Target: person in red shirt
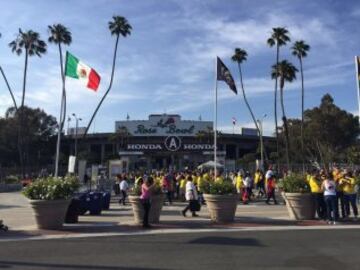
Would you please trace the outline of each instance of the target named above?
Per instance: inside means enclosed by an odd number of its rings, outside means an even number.
[[[278,204],[276,200],[275,194],[276,180],[273,173],[267,181],[267,197],[266,204],[270,204],[269,202],[271,198],[274,200],[274,204]]]

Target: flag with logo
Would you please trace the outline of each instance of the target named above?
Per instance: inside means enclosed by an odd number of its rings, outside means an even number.
[[[97,91],[98,87],[99,86],[101,77],[99,75],[94,69],[85,64],[69,52],[66,52],[65,74],[66,76],[71,77],[77,79],[82,82],[85,86],[95,91]]]
[[[235,125],[236,125],[236,118],[234,117],[232,117],[232,124]]]
[[[230,89],[236,94],[237,94],[237,90],[236,87],[235,82],[229,70],[218,56],[217,58],[217,80],[226,82]]]

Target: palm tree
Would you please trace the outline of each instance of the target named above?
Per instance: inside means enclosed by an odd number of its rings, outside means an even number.
[[[24,32],[20,29],[17,38],[13,41],[8,44],[11,48],[12,52],[20,56],[25,49],[25,58],[24,73],[23,82],[22,97],[21,104],[20,108],[24,106],[26,87],[26,81],[28,62],[28,57],[36,55],[39,57],[46,52],[46,44],[40,37],[39,33],[35,32],[31,30]]]
[[[62,82],[62,94],[59,124],[57,142],[56,148],[55,169],[55,177],[59,176],[58,175],[58,165],[59,161],[60,145],[61,135],[65,120],[66,114],[66,97],[65,82],[65,78],[63,66],[63,62],[62,49],[61,44],[70,45],[72,41],[71,33],[66,27],[61,24],[54,24],[53,26],[49,25],[48,28],[50,35],[48,39],[49,43],[53,43],[58,45],[60,60],[60,66]]]
[[[235,62],[237,62],[239,71],[240,81],[243,95],[245,103],[250,113],[256,128],[259,134],[260,134],[260,131],[255,117],[251,109],[250,105],[247,100],[244,88],[242,75],[241,64],[243,62],[247,60],[247,52],[244,50],[239,48],[235,48],[235,50],[234,54],[231,59]]]
[[[112,69],[110,81],[108,88],[95,110],[89,122],[84,134],[84,137],[86,137],[88,131],[91,125],[93,120],[96,116],[97,112],[111,89],[113,81],[115,68],[118,43],[120,35],[124,37],[126,37],[131,34],[132,26],[128,23],[127,19],[121,16],[113,16],[113,20],[108,22],[110,33],[111,31],[111,35],[115,35],[116,37],[115,47],[113,57]]]
[[[13,53],[20,55],[25,51],[25,59],[24,70],[23,83],[22,96],[20,110],[18,130],[19,137],[18,140],[18,144],[20,163],[23,178],[25,174],[24,167],[24,154],[23,149],[24,139],[22,135],[23,117],[23,111],[25,98],[26,88],[26,84],[28,61],[28,57],[36,55],[41,58],[41,55],[46,53],[46,45],[45,41],[41,40],[39,33],[29,30],[27,32],[23,32],[20,28],[19,33],[17,37],[14,41],[10,42],[9,45]]]
[[[285,137],[286,158],[287,164],[287,169],[290,169],[290,165],[289,150],[290,147],[289,142],[289,136],[287,120],[285,112],[284,101],[284,96],[283,89],[284,91],[285,82],[291,82],[296,79],[296,72],[298,72],[297,68],[292,64],[286,60],[284,60],[275,65],[272,66],[272,71],[271,75],[273,79],[275,79],[279,78],[280,88],[280,97],[282,113],[282,118],[284,127]]]
[[[289,34],[288,30],[285,28],[278,27],[272,29],[273,31],[270,38],[266,41],[270,47],[272,47],[276,45],[276,65],[278,65],[279,61],[279,53],[280,47],[286,45],[286,43],[290,41]],[[274,97],[274,111],[275,123],[275,127],[277,146],[277,157],[279,157],[279,144],[278,133],[277,112],[277,88],[278,82],[277,78],[278,76],[277,75],[275,80]],[[278,170],[279,168],[279,161],[277,161],[278,165]]]
[[[302,59],[306,57],[309,50],[310,50],[310,46],[307,44],[302,40],[295,42],[292,48],[292,54],[298,58],[299,60],[300,65],[301,83],[302,88],[301,89],[301,135],[302,161],[303,173],[305,172],[304,157],[304,137],[303,133],[304,119],[304,85],[303,68]]]

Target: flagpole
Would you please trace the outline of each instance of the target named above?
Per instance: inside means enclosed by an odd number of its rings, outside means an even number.
[[[218,86],[217,75],[217,57],[215,60],[215,91],[214,96],[215,100],[214,117],[214,180],[216,180],[217,172],[217,133],[217,97],[218,99],[217,90]]]
[[[355,56],[355,60],[356,74],[356,79],[357,91],[358,103],[358,107],[359,121],[359,125],[360,123],[360,91],[359,78],[358,61],[357,56]]]
[[[65,98],[66,93],[65,86],[65,76],[63,66],[63,61],[61,48],[59,43],[60,53],[60,58],[62,86],[61,103],[60,114],[58,126],[58,131],[56,148],[55,161],[55,169],[54,176],[58,178],[59,168],[59,159],[60,153],[61,135],[63,127],[64,122],[66,117],[65,112],[66,101]]]

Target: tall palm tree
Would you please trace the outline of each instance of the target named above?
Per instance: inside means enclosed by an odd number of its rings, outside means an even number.
[[[35,55],[41,58],[41,55],[46,53],[46,45],[45,41],[41,40],[39,33],[35,32],[31,30],[24,32],[19,28],[19,33],[17,37],[14,41],[10,42],[9,45],[13,53],[20,55],[25,51],[25,60],[24,69],[23,84],[22,95],[19,118],[20,118],[18,129],[18,133],[19,135],[18,140],[18,144],[20,163],[23,178],[25,176],[24,159],[24,154],[23,149],[24,139],[22,135],[23,117],[23,111],[25,99],[26,87],[26,83],[28,62],[28,58]]]
[[[57,142],[56,148],[55,167],[55,177],[59,176],[58,175],[58,169],[59,157],[60,149],[61,135],[65,120],[66,114],[66,97],[65,82],[65,78],[63,64],[62,48],[61,46],[62,44],[66,45],[70,45],[72,41],[71,33],[66,27],[61,24],[54,24],[53,26],[49,25],[48,28],[50,35],[48,41],[57,45],[58,47],[60,59],[60,66],[62,82],[62,92],[61,105],[59,122]]]
[[[286,43],[290,41],[289,34],[288,30],[285,28],[278,27],[272,29],[273,31],[270,37],[267,41],[268,45],[271,47],[276,46],[276,65],[278,65],[279,61],[279,55],[280,47],[286,45]],[[277,146],[277,157],[279,157],[279,145],[278,132],[277,111],[277,94],[278,82],[277,78],[278,76],[277,75],[275,80],[274,97],[274,109],[275,127]],[[277,161],[278,169],[279,171],[279,161]]]
[[[234,54],[231,59],[238,64],[239,74],[241,86],[242,91],[244,100],[247,107],[250,113],[256,128],[259,134],[260,134],[260,131],[255,117],[250,106],[246,97],[245,91],[243,83],[242,73],[241,64],[242,63],[247,60],[247,52],[244,50],[240,48],[235,48],[235,50]]]
[[[128,23],[127,19],[121,16],[113,16],[113,20],[108,22],[109,29],[111,33],[111,35],[115,35],[116,37],[115,47],[113,57],[112,69],[110,81],[109,85],[107,90],[100,101],[93,114],[89,122],[84,134],[84,137],[86,137],[88,131],[91,125],[93,120],[96,116],[97,112],[111,89],[113,81],[115,68],[117,51],[119,38],[121,36],[126,37],[131,34],[132,26]]]
[[[296,41],[292,47],[292,54],[298,58],[299,60],[300,65],[301,83],[301,135],[301,144],[302,152],[301,150],[303,173],[305,172],[304,157],[305,156],[304,151],[304,137],[303,133],[304,121],[304,81],[303,70],[303,66],[302,59],[306,57],[309,50],[310,50],[310,46],[307,44],[302,40],[298,41]]]
[[[290,165],[289,150],[290,147],[289,142],[289,136],[287,118],[286,118],[284,102],[284,94],[283,89],[284,91],[285,82],[291,82],[296,79],[296,72],[298,72],[297,68],[292,64],[286,60],[283,60],[276,65],[276,64],[272,66],[272,70],[271,74],[272,78],[276,80],[278,78],[279,78],[280,90],[280,97],[282,113],[282,118],[284,127],[285,137],[286,159],[287,165],[287,169],[290,169]]]
[[[9,45],[13,53],[20,55],[25,51],[25,57],[24,74],[23,81],[22,98],[20,107],[24,106],[26,87],[26,82],[28,62],[28,57],[36,55],[39,57],[46,52],[46,45],[45,41],[41,40],[39,33],[35,32],[31,30],[24,32],[19,28],[19,33],[17,37],[14,41],[10,42]]]

